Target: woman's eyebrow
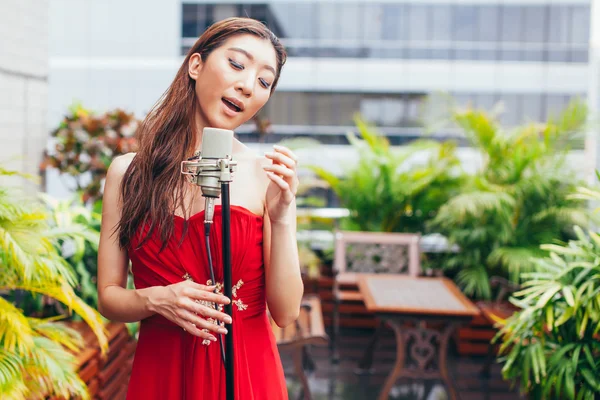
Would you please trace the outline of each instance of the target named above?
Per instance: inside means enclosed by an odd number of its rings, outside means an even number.
[[[254,58],[250,53],[243,49],[235,47],[234,47],[227,49],[233,51],[238,52],[245,55],[246,57],[252,61],[254,61]],[[267,64],[263,67],[265,68],[272,72],[275,76],[276,74],[276,73],[275,69],[271,66]]]

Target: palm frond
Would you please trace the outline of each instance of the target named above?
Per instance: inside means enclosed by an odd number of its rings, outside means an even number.
[[[587,227],[589,225],[591,216],[589,214],[586,210],[580,207],[579,208],[573,207],[550,207],[540,211],[532,216],[531,219],[533,222],[537,223],[549,220],[560,226],[573,226],[575,225],[583,227]]]
[[[0,392],[2,399],[11,400],[22,400],[27,398],[28,388],[23,379],[22,372],[24,368],[23,362],[23,358],[15,353],[9,351],[2,346],[0,346]]]
[[[473,296],[478,298],[489,299],[491,298],[491,287],[489,281],[489,276],[487,270],[484,265],[479,264],[466,267],[460,270],[456,277],[456,282],[467,296]]]
[[[64,398],[70,398],[78,396],[84,399],[89,399],[89,393],[85,384],[78,375],[76,371],[76,361],[74,355],[68,352],[59,344],[45,337],[35,337],[35,347],[29,358],[26,358],[24,363],[25,369],[29,374],[26,378],[28,381],[32,394],[44,394],[47,396],[55,395]]]
[[[83,347],[84,345],[84,341],[82,336],[78,331],[73,329],[62,323],[47,319],[41,319],[29,318],[30,325],[37,334],[45,337],[59,344],[70,351],[74,352]]]
[[[0,223],[0,255],[6,268],[14,270],[16,274],[26,280],[55,280],[59,277],[67,280],[70,284],[75,285],[75,277],[71,268],[54,250],[53,244],[39,232],[38,226],[32,226],[27,223],[28,219],[34,221],[39,222],[42,217],[35,215],[23,216],[22,223]]]
[[[499,130],[494,121],[481,111],[469,109],[465,111],[456,113],[454,117],[459,126],[464,129],[465,133],[472,143],[476,144],[480,148],[489,149],[496,138],[496,132]]]
[[[101,349],[103,353],[107,350],[108,346],[106,335],[106,329],[103,321],[99,313],[88,305],[74,293],[73,288],[67,283],[63,281],[62,284],[50,286],[41,284],[37,286],[35,282],[21,282],[17,285],[13,285],[10,289],[21,290],[43,294],[59,301],[67,306],[71,310],[80,316],[90,327],[98,339]],[[9,288],[0,286],[0,290],[5,290]]]
[[[475,191],[473,192],[461,194],[448,201],[440,210],[436,219],[440,223],[450,224],[463,223],[468,217],[481,218],[487,213],[510,214],[511,209],[515,206],[515,199],[507,193],[503,192],[491,192]]]
[[[536,266],[536,259],[547,254],[541,249],[537,247],[500,247],[492,251],[489,256],[488,259],[489,264],[493,266],[497,265],[501,266],[508,272],[510,280],[514,282],[519,282],[522,273],[533,271]]]
[[[0,296],[0,347],[11,353],[24,354],[33,346],[32,335],[32,330],[26,316],[12,304]]]

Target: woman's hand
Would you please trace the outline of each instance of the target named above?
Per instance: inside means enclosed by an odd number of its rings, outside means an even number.
[[[221,294],[214,293],[215,287],[202,285],[189,280],[186,280],[178,283],[163,287],[156,287],[157,291],[149,299],[151,310],[159,314],[183,328],[190,334],[216,342],[216,337],[207,332],[203,332],[202,328],[217,333],[226,334],[227,330],[219,324],[208,322],[209,317],[221,322],[231,324],[231,317],[224,313],[215,310],[214,306],[210,307],[199,302],[227,304],[231,301]]]
[[[271,181],[267,189],[266,196],[266,203],[268,215],[271,222],[279,222],[286,221],[288,211],[290,205],[295,198],[299,183],[297,175],[297,157],[292,151],[287,148],[282,146],[274,145],[274,152],[269,152],[265,154],[266,158],[273,160],[272,164],[263,167]]]

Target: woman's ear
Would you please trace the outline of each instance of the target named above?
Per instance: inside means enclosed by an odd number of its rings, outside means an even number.
[[[191,79],[196,80],[202,68],[203,64],[203,62],[200,54],[198,53],[194,53],[190,58],[188,65],[188,73]]]

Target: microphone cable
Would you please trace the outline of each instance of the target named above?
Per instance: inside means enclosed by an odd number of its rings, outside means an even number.
[[[212,257],[210,247],[210,231],[212,223],[208,222],[204,223],[205,242],[206,250],[207,254],[211,280],[213,285],[217,285],[214,272]],[[225,365],[225,352],[223,338],[223,334],[217,333],[220,346],[222,359]],[[214,306],[216,311],[220,311],[217,303],[215,301]],[[217,324],[220,325],[219,321],[217,319]]]

